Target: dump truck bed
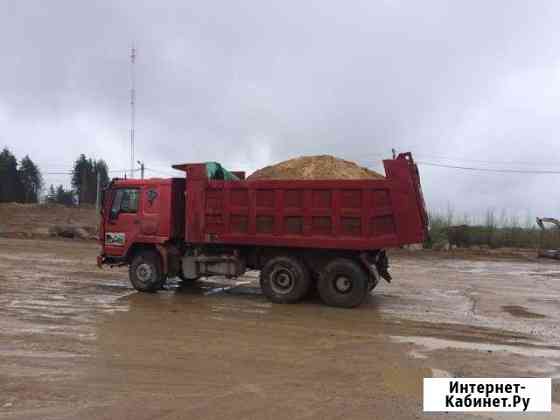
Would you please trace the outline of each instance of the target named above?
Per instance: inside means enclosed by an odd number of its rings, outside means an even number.
[[[359,180],[209,180],[205,164],[189,164],[173,166],[187,172],[185,241],[194,244],[225,244],[359,250],[372,250],[423,242],[426,237],[427,219],[417,168],[410,154],[406,152],[393,159],[384,161],[386,175],[385,179]]]

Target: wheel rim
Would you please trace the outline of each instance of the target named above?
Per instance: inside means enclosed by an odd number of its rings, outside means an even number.
[[[352,280],[349,278],[345,276],[337,276],[334,281],[334,286],[336,291],[339,293],[345,294],[349,292],[352,288]]]
[[[279,268],[274,270],[271,274],[271,287],[274,293],[282,295],[288,294],[294,289],[295,285],[295,280],[293,274],[288,270],[283,268]]]
[[[136,271],[136,276],[141,283],[146,284],[150,282],[152,278],[153,274],[153,269],[151,265],[147,263],[142,263],[137,266]]]

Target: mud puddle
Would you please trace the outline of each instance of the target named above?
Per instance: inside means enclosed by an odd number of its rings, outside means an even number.
[[[421,347],[417,354],[424,354],[432,352],[436,350],[448,350],[459,349],[490,353],[497,352],[516,354],[529,357],[549,358],[551,363],[551,372],[555,367],[560,366],[560,348],[556,347],[551,347],[525,346],[521,344],[517,344],[513,345],[486,343],[478,341],[477,342],[461,341],[430,337],[408,336],[392,336],[389,338],[398,343],[406,343],[415,344]],[[560,376],[560,372],[557,372],[557,376]]]
[[[115,418],[245,418],[257,415],[261,418],[392,418],[399,419],[432,418],[421,413],[422,378],[444,371],[454,376],[547,376],[559,370],[560,281],[550,274],[551,266],[522,262],[462,261],[397,257],[392,268],[394,282],[380,284],[364,305],[351,311],[327,307],[314,299],[298,305],[273,305],[262,296],[255,272],[237,280],[212,279],[184,285],[172,278],[163,291],[155,294],[138,294],[129,286],[126,270],[97,270],[94,265],[98,246],[67,241],[0,240],[0,358],[0,416],[7,418],[78,419]],[[475,417],[458,415],[459,420]]]

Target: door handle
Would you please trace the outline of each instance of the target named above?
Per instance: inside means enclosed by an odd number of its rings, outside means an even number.
[[[136,225],[139,225],[140,223],[140,221],[138,220],[134,220],[134,222],[132,222]]]

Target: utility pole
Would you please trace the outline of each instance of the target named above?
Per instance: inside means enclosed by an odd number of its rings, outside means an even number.
[[[97,172],[97,179],[96,198],[96,211],[98,214],[100,209],[101,187],[101,174],[99,170]]]
[[[130,121],[131,125],[130,130],[130,178],[134,178],[134,166],[135,158],[134,160],[135,134],[135,76],[134,67],[136,55],[136,49],[133,43],[131,48],[130,59],[130,80],[131,84],[130,91],[130,102],[131,110]]]
[[[142,181],[144,178],[144,176],[145,166],[143,161],[139,161],[138,159],[137,163],[140,165],[141,177]]]

